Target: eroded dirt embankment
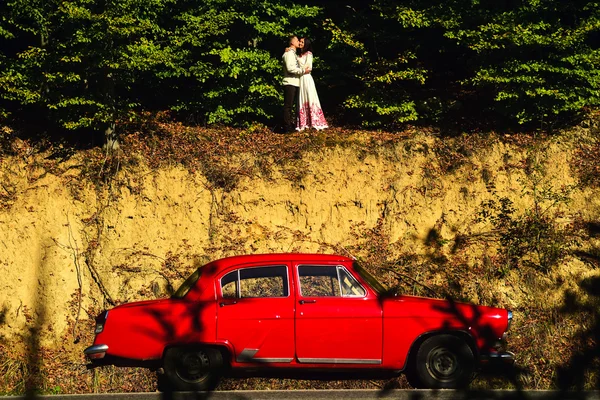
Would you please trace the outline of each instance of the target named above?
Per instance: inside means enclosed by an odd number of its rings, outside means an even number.
[[[600,220],[600,192],[581,185],[569,164],[575,147],[570,137],[548,139],[541,145],[520,146],[494,138],[469,151],[460,151],[461,147],[444,147],[435,136],[415,135],[368,151],[359,151],[351,146],[333,145],[310,149],[293,162],[272,165],[268,173],[244,170],[244,166],[260,163],[250,154],[237,154],[229,164],[239,175],[234,185],[218,187],[204,173],[173,164],[154,170],[141,161],[115,170],[101,182],[85,172],[85,151],[50,166],[45,154],[22,154],[2,157],[0,176],[4,188],[0,213],[0,340],[6,349],[23,347],[35,337],[36,346],[49,349],[61,347],[75,363],[84,364],[81,352],[91,340],[91,318],[100,310],[113,304],[167,295],[170,286],[177,286],[195,267],[213,259],[235,254],[279,252],[321,252],[351,255],[365,260],[372,271],[389,284],[394,284],[393,274],[377,270],[377,261],[429,287],[465,300],[515,309],[516,329],[513,342],[524,345],[543,329],[550,331],[537,346],[548,352],[549,363],[564,361],[553,349],[556,331],[566,340],[578,332],[577,325],[558,318],[535,329],[531,327],[545,312],[554,313],[564,305],[565,292],[581,293],[579,282],[595,274],[595,265],[569,251],[576,247],[589,255],[599,248],[593,236],[564,243],[565,255],[554,265],[519,270],[508,267],[502,255],[497,221],[483,213],[486,203],[509,199],[514,209],[513,219],[538,207],[552,217],[554,232],[581,220],[590,224]],[[402,283],[404,290],[419,294],[429,293],[410,279]],[[531,387],[546,388],[551,378],[529,383]],[[539,255],[525,254],[532,264],[540,263]],[[369,141],[368,134],[359,134],[352,140]],[[87,391],[73,384],[67,391]],[[540,197],[543,190],[555,196]]]

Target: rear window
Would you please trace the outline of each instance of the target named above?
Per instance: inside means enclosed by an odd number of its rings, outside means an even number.
[[[221,278],[221,290],[223,298],[258,298],[285,297],[289,296],[287,270],[287,266],[267,266],[265,267],[252,267],[240,269],[230,272]]]
[[[172,296],[174,298],[181,299],[185,297],[193,286],[195,286],[201,275],[201,268],[199,268],[187,278]]]

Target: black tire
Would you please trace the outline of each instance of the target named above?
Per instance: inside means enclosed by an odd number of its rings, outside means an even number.
[[[176,347],[168,349],[165,353],[163,360],[163,366],[166,377],[171,385],[167,390],[180,391],[205,391],[214,389],[218,384],[223,372],[223,357],[220,351],[214,348],[199,346],[192,347]]]
[[[461,338],[453,335],[445,334],[440,334],[427,339],[420,345],[414,358],[414,363],[407,375],[409,382],[413,387],[435,389],[453,389],[465,387],[471,382],[475,368],[475,358],[471,347]]]

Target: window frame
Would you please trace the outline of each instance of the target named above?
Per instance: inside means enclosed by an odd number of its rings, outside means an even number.
[[[337,264],[338,265],[315,264],[298,264],[296,267],[298,293],[299,297],[306,298],[337,298],[346,299],[350,298],[355,299],[363,299],[368,297],[369,292],[360,281],[360,280],[355,277],[350,270],[343,265]],[[305,296],[302,292],[302,285],[300,281],[301,276],[300,273],[300,267],[320,267],[335,268],[338,281],[338,288],[340,295],[338,296]],[[360,287],[363,291],[363,295],[352,295],[354,296],[347,295],[343,295],[342,286],[342,282],[340,278],[340,270],[344,270]]]
[[[231,300],[256,299],[280,299],[289,298],[291,295],[289,275],[289,266],[285,264],[275,264],[273,265],[260,265],[244,267],[238,266],[231,270],[226,272],[218,279],[220,296],[221,299]],[[246,270],[262,268],[277,268],[282,266],[285,270],[285,276],[283,276],[283,292],[286,293],[286,285],[287,287],[287,295],[283,296],[257,297],[241,297],[241,281],[240,276],[242,270]],[[236,297],[224,297],[223,290],[222,279],[234,272],[236,272]],[[275,277],[280,275],[274,275]]]
[[[185,299],[188,295],[198,283],[202,276],[203,267],[199,267],[191,274],[181,284],[177,289],[170,297],[173,299],[179,299],[177,300]]]

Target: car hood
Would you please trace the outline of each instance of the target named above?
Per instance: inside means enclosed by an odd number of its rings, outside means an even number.
[[[449,321],[453,321],[465,327],[469,327],[491,323],[496,326],[501,325],[507,325],[507,321],[508,311],[504,309],[458,302],[451,300],[444,300],[413,296],[407,296],[402,295],[383,299],[384,316],[394,318],[418,317],[423,319],[430,318],[441,319]]]

